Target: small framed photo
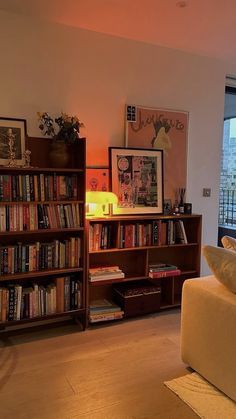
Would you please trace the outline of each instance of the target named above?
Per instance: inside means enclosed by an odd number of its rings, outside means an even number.
[[[109,191],[109,168],[106,166],[87,166],[86,171],[86,191],[105,191],[105,192]]]
[[[6,118],[0,117],[0,164],[5,166],[8,164],[10,157],[10,147],[14,155],[14,159],[16,166],[22,166],[24,163],[23,155],[25,150],[26,130],[26,120],[22,119]]]
[[[110,175],[111,179],[110,183],[112,192],[116,194],[118,198],[118,204],[115,213],[124,215],[127,214],[155,214],[163,212],[163,150],[114,147],[109,147],[109,153]]]

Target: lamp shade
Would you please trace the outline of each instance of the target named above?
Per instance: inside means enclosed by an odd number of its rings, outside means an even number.
[[[86,193],[86,203],[89,204],[98,204],[102,205],[113,204],[117,204],[118,200],[117,196],[113,193],[112,192],[98,191],[89,191],[87,192]]]
[[[102,217],[108,214],[112,216],[113,209],[113,205],[115,205],[118,203],[118,199],[116,195],[115,194],[111,192],[99,191],[90,191],[86,192],[86,203],[87,211],[86,216],[93,216]]]

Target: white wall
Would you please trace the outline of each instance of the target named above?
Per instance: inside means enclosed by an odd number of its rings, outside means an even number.
[[[29,135],[40,136],[37,123],[36,112],[45,110],[55,115],[62,110],[68,113],[77,113],[86,126],[85,132],[88,149],[87,164],[107,164],[107,147],[111,145],[124,146],[124,103],[132,103],[149,106],[186,110],[190,112],[189,131],[187,201],[193,202],[193,212],[203,214],[203,243],[216,244],[217,238],[217,220],[220,165],[220,154],[223,116],[225,75],[227,71],[225,64],[217,60],[184,53],[178,51],[64,26],[16,16],[0,12],[0,45],[1,55],[0,78],[0,116],[27,118]],[[211,198],[202,198],[202,187],[209,187],[213,190]],[[208,273],[205,265],[201,273]]]

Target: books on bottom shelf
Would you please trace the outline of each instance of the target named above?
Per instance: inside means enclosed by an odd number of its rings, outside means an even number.
[[[101,266],[89,269],[89,278],[90,282],[102,281],[114,279],[121,279],[125,277],[125,275],[123,271],[119,268],[120,267],[116,265],[114,266]]]
[[[55,278],[54,281],[46,285],[34,283],[30,284],[30,286],[26,286],[11,284],[4,287],[0,287],[0,322],[15,321],[50,315],[78,309],[81,307],[81,282],[75,277],[66,276]]]
[[[91,323],[94,323],[102,321],[106,321],[122,319],[124,314],[124,310],[123,312],[120,307],[113,302],[106,299],[102,299],[100,300],[95,300],[91,302],[90,307],[89,315],[89,319]]]
[[[153,279],[158,278],[168,277],[173,276],[177,276],[181,274],[181,270],[175,265],[168,264],[160,262],[161,263],[151,264],[149,266],[149,277]]]

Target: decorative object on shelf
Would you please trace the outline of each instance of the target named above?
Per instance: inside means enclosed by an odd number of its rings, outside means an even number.
[[[88,217],[92,216],[97,217],[103,217],[107,215],[111,216],[113,213],[117,204],[118,200],[117,196],[113,193],[112,192],[96,191],[90,191],[86,192],[86,201],[87,209],[86,216]]]
[[[122,214],[163,213],[163,150],[125,148],[119,147],[109,147],[109,156],[111,183],[112,190],[118,197],[118,202],[115,214]]]
[[[182,111],[154,108],[150,108],[142,106],[130,105],[126,105],[126,132],[125,147],[140,147],[150,149],[162,149],[164,153],[165,192],[165,197],[170,198],[174,203],[175,195],[175,189],[180,185],[186,186],[187,170],[187,141],[188,119],[188,112]]]
[[[25,148],[26,126],[26,121],[22,119],[6,118],[0,118],[0,164],[6,166],[14,167],[15,166],[23,166],[23,155]]]
[[[7,138],[9,149],[9,159],[8,166],[11,167],[15,167],[16,165],[15,158],[16,154],[15,149],[15,136],[13,133],[12,128],[9,128],[7,131]]]
[[[184,201],[185,193],[186,189],[184,188],[180,188],[178,189],[179,199],[179,213],[183,214],[184,212]]]
[[[39,125],[39,129],[43,132],[43,135],[48,136],[52,138],[51,149],[49,155],[50,160],[53,167],[66,167],[69,163],[70,157],[70,153],[69,146],[76,143],[79,139],[83,139],[80,136],[80,128],[85,126],[84,125],[77,116],[70,116],[65,113],[61,113],[61,115],[54,119],[46,112],[42,113],[38,112]]]
[[[70,159],[70,153],[68,147],[68,145],[62,142],[53,141],[50,146],[49,159],[52,167],[61,168],[65,167],[66,168],[68,167]]]
[[[187,214],[192,214],[192,203],[184,203],[184,213]]]
[[[31,160],[30,155],[31,155],[31,151],[27,149],[27,150],[24,151],[23,156],[24,160],[24,164],[23,167],[27,168],[31,167],[30,164]]]
[[[108,166],[87,166],[86,171],[86,190],[89,191],[101,191],[105,192],[109,191],[109,170]]]
[[[168,215],[172,213],[172,203],[171,199],[164,199],[164,211],[163,209],[164,215]]]

